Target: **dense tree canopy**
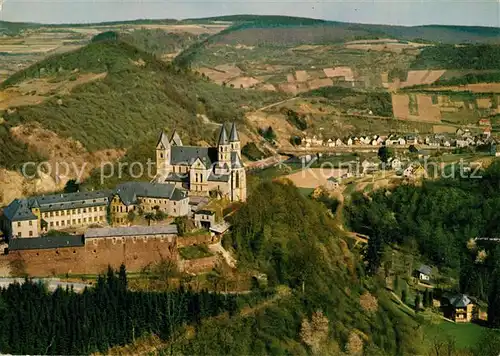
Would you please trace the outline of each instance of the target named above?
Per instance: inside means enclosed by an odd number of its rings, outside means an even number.
[[[176,291],[161,293],[128,291],[126,273],[123,265],[118,274],[110,269],[106,276],[99,277],[96,287],[87,289],[81,295],[69,290],[58,289],[53,293],[49,293],[43,285],[28,281],[22,285],[14,284],[0,290],[0,349],[2,353],[21,354],[88,354],[99,351],[105,354],[110,346],[129,343],[146,333],[153,333],[165,339],[171,338],[173,332],[186,323],[197,323],[203,318],[216,315],[226,311],[233,313],[237,310],[236,296],[223,296],[209,292],[196,293],[182,288]]]
[[[234,215],[232,233],[228,243],[236,250],[241,268],[263,271],[267,276],[270,286],[285,285],[292,289],[291,295],[259,312],[252,318],[240,319],[219,323],[211,322],[202,329],[210,333],[212,339],[224,339],[210,348],[216,354],[300,354],[305,352],[304,345],[296,342],[300,338],[299,333],[303,319],[308,319],[312,313],[321,310],[329,321],[328,340],[322,344],[323,351],[344,350],[355,328],[370,336],[365,346],[370,355],[385,354],[417,353],[416,347],[410,337],[413,333],[414,321],[395,307],[383,291],[372,285],[369,289],[378,296],[378,310],[369,312],[360,307],[360,296],[367,291],[364,281],[363,267],[358,264],[358,259],[349,250],[345,241],[340,238],[341,234],[324,204],[304,197],[291,182],[284,180],[279,182],[266,182],[258,185],[249,197],[248,202]],[[201,335],[186,346],[186,353],[191,354],[208,347],[209,339]],[[230,344],[238,346],[238,352],[231,349]]]
[[[359,193],[354,194],[351,203],[346,209],[348,222],[352,230],[372,236],[379,236],[385,243],[411,244],[415,240],[422,254],[438,266],[459,267],[466,250],[466,243],[469,239],[477,237],[500,237],[500,226],[497,222],[500,218],[500,161],[495,161],[483,174],[481,179],[464,178],[444,179],[437,181],[425,181],[422,186],[402,185],[393,190],[378,190],[369,197]]]

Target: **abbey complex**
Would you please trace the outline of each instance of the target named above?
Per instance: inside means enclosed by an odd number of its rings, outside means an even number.
[[[91,191],[46,195],[15,199],[3,211],[0,216],[0,227],[11,251],[56,250],[67,247],[72,248],[80,248],[86,245],[97,238],[114,240],[141,239],[170,239],[177,234],[177,227],[171,224],[176,217],[195,218],[197,201],[224,200],[228,202],[245,201],[247,196],[245,169],[241,159],[241,146],[236,126],[232,124],[229,130],[223,125],[219,133],[217,145],[213,147],[184,146],[176,130],[169,138],[165,132],[161,132],[156,148],[156,159],[157,169],[156,176],[151,182],[143,181],[125,182],[110,190]],[[150,224],[151,216],[162,216],[163,222],[157,224],[163,226],[168,230],[168,235],[158,226],[144,226],[147,215]],[[172,255],[171,244],[159,245],[169,249],[156,257]],[[142,216],[143,226],[134,226],[133,216]]]

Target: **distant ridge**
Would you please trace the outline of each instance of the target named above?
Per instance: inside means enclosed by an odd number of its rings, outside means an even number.
[[[303,17],[274,15],[263,15],[240,14],[236,15],[227,15],[199,18],[173,19],[146,19],[142,18],[117,21],[112,21],[81,23],[72,23],[48,24],[24,22],[18,22],[0,21],[0,34],[2,30],[15,32],[16,30],[25,28],[50,27],[54,28],[61,27],[77,27],[100,26],[130,25],[153,24],[177,24],[200,23],[214,22],[219,21],[232,22],[236,24],[247,23],[270,25],[274,24],[278,25],[283,24],[304,26],[321,24],[336,25],[343,27],[355,26],[375,30],[378,28],[390,29],[401,31],[404,29],[410,29],[414,30],[423,29],[439,29],[443,30],[465,32],[470,34],[474,33],[481,36],[489,35],[496,36],[500,34],[500,27],[482,26],[448,25],[431,24],[411,26],[397,25],[392,25],[346,22]]]

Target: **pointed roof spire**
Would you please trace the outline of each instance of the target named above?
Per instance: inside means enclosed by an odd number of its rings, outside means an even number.
[[[231,156],[232,165],[231,163],[232,168],[242,168],[244,167],[242,162],[239,156],[236,152],[233,152]]]
[[[225,124],[223,124],[221,128],[220,135],[219,133],[218,145],[226,145],[229,143],[225,126]]]
[[[230,133],[230,142],[239,142],[239,136],[236,127],[236,125],[233,121]]]
[[[170,144],[173,144],[177,146],[183,146],[182,141],[179,135],[175,129],[170,140]]]
[[[169,147],[169,142],[166,132],[162,130],[161,134],[158,141],[157,146],[157,148],[160,144],[161,143],[164,147],[165,148]]]

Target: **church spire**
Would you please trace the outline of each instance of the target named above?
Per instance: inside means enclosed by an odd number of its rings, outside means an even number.
[[[170,144],[177,146],[183,146],[182,141],[179,135],[175,129],[172,135],[170,140]]]
[[[160,148],[160,143],[163,147],[161,147],[161,148],[165,149],[169,147],[169,141],[167,135],[163,129],[162,131],[157,144],[157,148]]]
[[[228,136],[227,138],[227,133],[225,128],[225,124],[223,124],[221,128],[220,134],[219,135],[218,144],[219,146],[224,145],[228,145],[229,143]]]
[[[239,142],[239,136],[236,127],[236,125],[233,121],[230,133],[230,137],[229,138],[230,142]]]

